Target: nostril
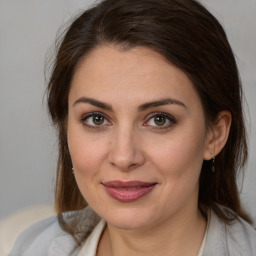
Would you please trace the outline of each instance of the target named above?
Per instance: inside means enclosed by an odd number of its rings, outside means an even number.
[[[143,152],[138,144],[134,141],[134,137],[132,135],[128,136],[122,136],[119,134],[112,143],[108,153],[108,160],[111,165],[121,170],[122,171],[127,171],[132,170],[143,164],[145,160]]]

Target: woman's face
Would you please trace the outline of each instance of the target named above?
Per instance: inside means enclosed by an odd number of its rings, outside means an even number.
[[[129,229],[143,229],[171,220],[186,216],[197,209],[198,192],[200,171],[204,157],[207,152],[207,133],[203,110],[199,97],[187,76],[179,69],[163,60],[160,55],[149,49],[140,47],[129,50],[122,50],[113,46],[101,46],[90,53],[80,64],[75,73],[70,90],[67,132],[69,148],[75,172],[74,173],[79,189],[90,206],[103,218],[110,224],[120,228]]]

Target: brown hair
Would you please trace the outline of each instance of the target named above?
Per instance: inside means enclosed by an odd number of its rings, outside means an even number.
[[[105,0],[94,7],[82,13],[71,25],[64,36],[58,49],[57,54],[48,87],[48,106],[51,117],[58,130],[59,138],[59,152],[58,169],[56,185],[56,208],[65,229],[70,233],[74,232],[74,227],[70,229],[61,216],[62,212],[81,209],[87,205],[78,188],[71,170],[72,166],[67,144],[66,121],[68,110],[68,97],[71,81],[79,61],[97,46],[105,44],[119,45],[126,49],[141,46],[147,47],[161,54],[167,60],[175,65],[186,73],[193,83],[201,99],[204,109],[206,121],[209,126],[214,121],[221,110],[229,110],[232,115],[232,122],[229,137],[225,146],[215,161],[215,173],[211,173],[211,161],[204,161],[200,178],[199,203],[203,210],[204,206],[212,208],[220,218],[227,222],[233,219],[219,205],[223,205],[233,210],[237,215],[249,221],[247,214],[243,212],[240,202],[236,181],[237,172],[245,165],[247,158],[247,147],[242,105],[242,91],[235,59],[223,28],[213,15],[208,12],[201,4],[194,0]]]

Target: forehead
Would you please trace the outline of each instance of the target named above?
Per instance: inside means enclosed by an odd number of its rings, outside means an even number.
[[[104,101],[109,100],[115,102],[116,98],[120,101],[125,102],[129,99],[141,101],[155,100],[156,98],[173,97],[185,101],[199,99],[192,83],[185,73],[175,66],[165,60],[161,55],[150,49],[143,47],[139,47],[127,50],[112,46],[100,46],[94,50],[81,61],[74,75],[70,92],[70,98],[77,98],[82,96],[93,97]]]

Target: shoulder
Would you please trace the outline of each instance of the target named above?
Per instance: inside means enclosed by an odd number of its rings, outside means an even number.
[[[37,255],[47,255],[47,253],[55,242],[57,238],[61,238],[65,235],[58,223],[57,216],[52,216],[34,224],[21,233],[17,240],[15,242],[14,246],[11,251],[10,256],[27,255],[33,255],[33,253],[37,252]]]
[[[30,226],[37,222],[50,216],[54,215],[54,211],[52,205],[36,205],[34,206],[30,206],[19,210],[5,218],[0,220],[0,255],[3,256],[9,255],[10,251],[14,244],[20,234]]]
[[[227,234],[227,244],[229,248],[230,251],[234,253],[233,255],[244,255],[242,256],[251,255],[256,255],[256,230],[248,223],[242,219],[238,217],[238,219],[233,222],[233,223],[229,225],[224,225],[226,226]],[[239,252],[241,254],[236,254]]]
[[[42,256],[48,255],[49,256],[55,256],[59,255],[66,256],[72,256],[76,254],[80,247],[76,242],[71,235],[64,231],[59,224],[58,217],[54,215],[38,222],[32,225],[22,232],[16,240],[13,247],[8,255],[11,256],[29,256],[33,255]],[[84,217],[92,215],[92,210],[86,209],[82,211],[72,212],[65,213],[65,219],[66,217],[68,222],[70,220],[75,216],[81,215]],[[84,222],[87,229],[93,229],[95,224],[88,220]],[[90,227],[85,223],[90,222]]]
[[[205,246],[204,255],[210,256],[217,255],[222,256],[226,255],[239,256],[247,256],[256,255],[256,232],[254,228],[248,223],[239,217],[229,224],[226,224],[225,222],[218,218],[216,214],[211,210],[206,244]],[[232,211],[228,209],[224,208],[222,209],[226,211]]]

